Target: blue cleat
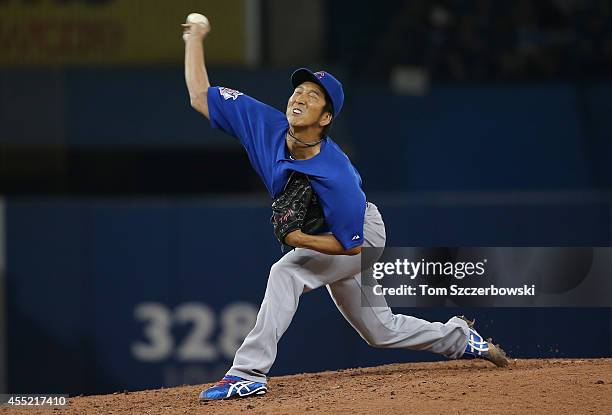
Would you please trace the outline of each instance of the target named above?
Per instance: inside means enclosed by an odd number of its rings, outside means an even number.
[[[490,339],[485,340],[474,328],[475,319],[471,321],[463,316],[458,316],[468,324],[469,332],[469,336],[464,355],[487,360],[500,367],[504,367],[509,364],[509,360],[501,347],[492,343]]]
[[[235,376],[226,375],[217,383],[213,386],[201,392],[199,396],[199,400],[215,400],[228,399],[236,397],[244,397],[258,395],[264,395],[267,391],[267,387],[265,383],[251,381]]]

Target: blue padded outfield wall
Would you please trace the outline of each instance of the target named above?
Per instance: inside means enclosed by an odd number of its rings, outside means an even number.
[[[281,254],[268,224],[269,212],[266,199],[131,200],[127,199],[89,200],[7,199],[6,208],[9,391],[95,393],[204,382],[219,377],[230,364],[232,355],[251,325],[264,292],[268,269]],[[567,246],[611,245],[611,200],[592,196],[542,194],[515,198],[509,203],[496,197],[481,197],[478,203],[450,195],[445,199],[376,198],[387,225],[390,246]],[[483,332],[494,336],[514,357],[592,357],[611,356],[610,309],[418,309],[395,310],[435,320],[442,320],[462,312],[477,317]],[[431,360],[438,357],[424,352],[373,349],[367,346],[343,319],[324,289],[303,295],[296,318],[281,342],[273,375],[399,362]],[[589,334],[589,342],[576,335],[576,327]]]

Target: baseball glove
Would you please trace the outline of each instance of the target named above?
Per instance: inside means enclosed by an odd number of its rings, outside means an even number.
[[[322,210],[315,192],[310,184],[307,176],[301,173],[293,172],[289,179],[285,188],[273,201],[271,222],[274,227],[274,233],[279,242],[283,243],[286,236],[291,232],[300,229],[305,233],[313,234],[318,232],[325,226],[325,222]]]
[[[320,205],[318,196],[313,189],[311,200],[307,210],[305,219],[303,224],[301,228],[302,232],[309,234],[316,234],[321,232],[325,227],[326,229],[326,224],[321,205]]]

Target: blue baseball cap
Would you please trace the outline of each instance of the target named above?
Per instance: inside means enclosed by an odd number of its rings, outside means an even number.
[[[303,83],[309,81],[318,84],[326,93],[332,104],[334,119],[338,116],[343,105],[344,95],[342,85],[333,75],[325,71],[314,72],[306,68],[301,68],[292,73],[291,82],[294,88]]]

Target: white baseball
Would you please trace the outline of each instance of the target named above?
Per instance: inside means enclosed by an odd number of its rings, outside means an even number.
[[[199,24],[203,26],[210,26],[209,19],[208,21],[207,17],[199,13],[192,13],[187,16],[186,22],[191,23],[195,23]]]

